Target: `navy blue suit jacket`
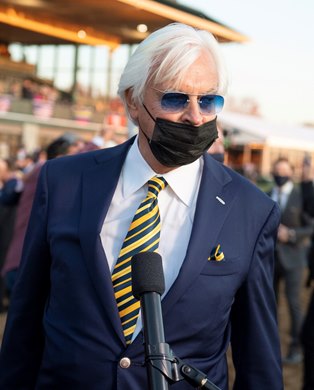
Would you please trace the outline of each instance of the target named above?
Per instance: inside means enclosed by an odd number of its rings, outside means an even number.
[[[133,139],[118,147],[49,161],[42,169],[24,247],[23,256],[15,292],[11,302],[0,359],[0,389],[127,390],[142,390],[148,388],[144,357],[143,336],[142,331],[130,346],[126,347],[112,287],[110,272],[99,235],[129,147]],[[272,280],[274,241],[280,213],[275,203],[242,177],[205,154],[203,171],[192,232],[185,259],[177,279],[163,300],[162,305],[166,340],[175,355],[205,372],[209,379],[224,390],[228,387],[226,353],[231,339],[236,375],[235,390],[282,390],[280,354]],[[218,244],[226,257],[222,261],[207,260]],[[129,368],[121,368],[118,363],[122,357],[129,357],[132,363]],[[176,389],[192,389],[188,383],[180,382],[170,387]],[[217,196],[223,200],[224,204],[217,200]]]

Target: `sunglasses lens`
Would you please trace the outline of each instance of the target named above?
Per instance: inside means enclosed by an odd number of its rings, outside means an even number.
[[[203,95],[199,100],[200,108],[203,113],[208,114],[215,114],[219,113],[222,109],[224,104],[224,99],[222,96],[218,95]]]
[[[163,110],[171,112],[179,112],[185,109],[189,102],[189,95],[182,93],[170,92],[164,94],[161,99],[161,106]],[[219,113],[222,109],[224,104],[224,98],[219,95],[204,95],[199,98],[199,103],[200,109],[203,114],[215,114]]]
[[[186,94],[180,93],[166,93],[162,96],[161,101],[161,106],[165,111],[178,112],[184,109],[186,106],[188,102],[188,97]]]

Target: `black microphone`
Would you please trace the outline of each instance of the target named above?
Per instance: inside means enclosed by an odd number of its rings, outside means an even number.
[[[165,342],[164,331],[161,307],[161,296],[165,290],[165,284],[161,256],[155,252],[141,252],[133,256],[132,261],[132,292],[135,298],[140,299],[141,305],[144,335],[145,345],[145,351],[149,384],[151,390],[165,390],[169,389],[167,380],[161,370],[169,364],[168,357],[170,355],[169,346]]]
[[[162,296],[165,290],[164,273],[163,275],[162,258],[158,253],[154,252],[140,252],[132,257],[132,293],[135,298],[140,299],[142,294],[150,292],[155,292]]]

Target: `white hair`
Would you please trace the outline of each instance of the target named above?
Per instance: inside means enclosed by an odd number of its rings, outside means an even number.
[[[172,88],[178,88],[186,76],[186,73],[190,66],[198,59],[202,52],[206,51],[211,54],[216,64],[218,77],[218,88],[217,93],[223,95],[226,93],[228,81],[226,67],[220,49],[218,42],[210,32],[204,30],[200,30],[184,24],[178,23],[172,23],[152,33],[144,40],[139,45],[128,61],[121,76],[118,89],[118,93],[127,108],[126,103],[125,92],[130,89],[132,93],[132,100],[139,102],[143,100],[145,87],[149,82],[155,85],[166,83],[168,82]]]

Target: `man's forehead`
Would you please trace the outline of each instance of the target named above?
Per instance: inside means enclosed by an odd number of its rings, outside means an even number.
[[[287,161],[280,161],[275,164],[275,169],[280,170],[284,170],[291,171],[292,169],[292,168],[289,162]]]

